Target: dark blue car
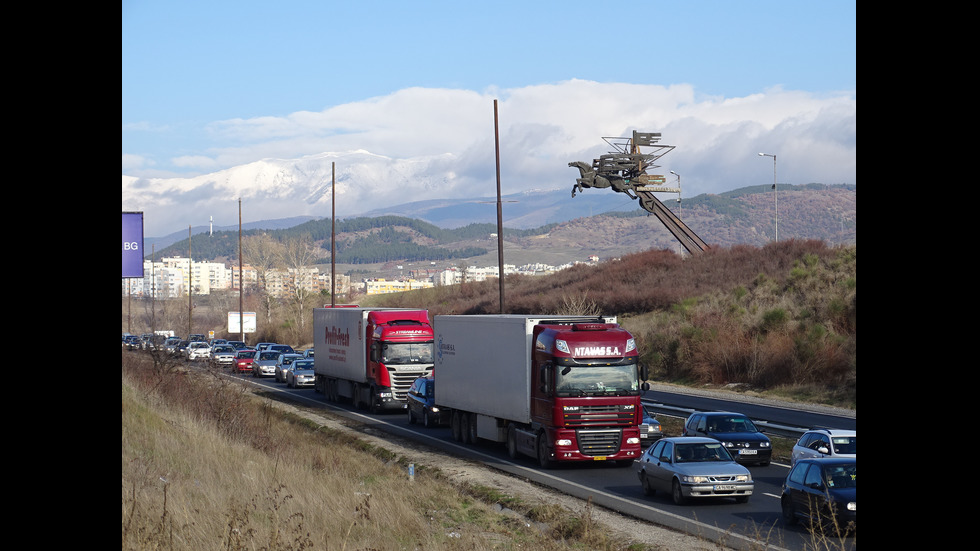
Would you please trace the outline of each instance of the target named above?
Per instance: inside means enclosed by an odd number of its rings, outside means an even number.
[[[448,424],[448,420],[440,407],[435,404],[434,389],[434,380],[432,376],[417,378],[411,386],[406,396],[408,417],[408,423],[413,424],[420,420],[425,427],[431,427]]]
[[[798,460],[789,473],[783,485],[781,497],[781,506],[783,519],[786,524],[792,525],[803,519],[813,527],[819,526],[832,535],[844,534],[856,529],[856,457],[850,458],[810,458]]]
[[[737,462],[743,464],[769,465],[771,461],[772,447],[770,439],[744,414],[733,412],[716,412],[697,412],[689,416],[682,431],[682,436],[696,436],[713,438],[720,441]]]

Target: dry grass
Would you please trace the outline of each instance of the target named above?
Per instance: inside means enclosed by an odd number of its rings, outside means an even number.
[[[263,549],[270,550],[317,549],[341,550],[572,549],[645,549],[632,544],[611,539],[587,513],[546,508],[529,508],[513,497],[504,498],[485,488],[461,488],[450,483],[441,473],[419,466],[410,480],[404,459],[358,441],[347,432],[328,430],[272,407],[238,387],[243,384],[156,366],[147,354],[123,353],[122,403],[122,549],[225,550]],[[241,417],[234,423],[201,402],[220,393],[232,397],[222,405]],[[496,502],[524,512],[528,521],[493,510]],[[163,374],[173,380],[166,384],[152,384]]]

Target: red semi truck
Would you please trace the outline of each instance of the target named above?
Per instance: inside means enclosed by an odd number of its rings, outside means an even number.
[[[440,407],[449,408],[452,433],[455,440],[473,444],[480,438],[506,444],[510,458],[522,453],[536,459],[546,469],[564,461],[609,461],[625,468],[642,454],[639,426],[642,422],[641,391],[648,389],[646,368],[639,364],[634,338],[610,316],[548,316],[500,315],[435,315],[435,401]]]
[[[328,401],[350,400],[355,406],[375,412],[390,410],[403,410],[406,406],[406,392],[417,377],[431,375],[433,364],[433,333],[427,310],[339,306],[332,308],[314,308],[314,390],[325,394]]]

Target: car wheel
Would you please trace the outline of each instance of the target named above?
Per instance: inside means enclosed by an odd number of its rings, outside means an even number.
[[[415,420],[413,416],[411,408],[409,407],[410,408],[405,408],[407,409],[407,413],[408,423],[411,424],[415,424]]]
[[[796,525],[798,522],[792,502],[790,498],[786,496],[781,498],[781,504],[782,518],[785,524],[790,525]]]
[[[649,480],[646,475],[642,470],[640,477],[644,495],[649,496],[655,496],[656,491],[650,484]]]
[[[680,481],[674,478],[672,486],[672,496],[673,502],[677,505],[683,505],[686,501],[682,491],[682,487]]]
[[[423,411],[423,423],[424,427],[429,428],[431,428],[433,425],[428,411]]]

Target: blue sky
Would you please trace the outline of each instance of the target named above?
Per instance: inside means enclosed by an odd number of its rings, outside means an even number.
[[[642,132],[673,129],[678,152],[718,144],[713,159],[726,156],[720,137],[758,126],[772,133],[802,121],[820,126],[805,135],[828,135],[826,150],[812,142],[798,149],[845,156],[822,159],[822,163],[850,167],[842,172],[822,173],[815,161],[795,175],[787,165],[788,183],[856,183],[856,2],[718,1],[562,2],[509,1],[482,2],[440,1],[250,1],[122,0],[122,175],[146,178],[193,177],[268,157],[293,158],[346,147],[399,158],[446,153],[454,141],[466,144],[474,129],[462,122],[457,130],[444,123],[430,129],[420,122],[440,117],[423,111],[465,94],[500,99],[502,118],[523,114],[516,101],[529,91],[550,97],[554,107],[569,101],[567,111],[556,110],[556,121],[537,120],[537,124],[561,126],[593,107],[608,110],[609,129],[590,125],[581,139],[602,147],[601,136],[618,135],[632,119]],[[778,148],[791,138],[751,133],[754,148]],[[416,118],[417,136],[387,128],[405,114]],[[408,89],[419,94],[388,113],[383,99],[405,94]],[[711,176],[733,168],[705,167],[704,191],[712,191]],[[569,151],[555,160],[566,173]],[[623,97],[621,114],[608,100]],[[358,124],[357,112],[377,115]],[[489,105],[478,117],[493,117]],[[406,113],[406,106],[417,105],[420,112]],[[682,119],[696,122],[682,131]]]

